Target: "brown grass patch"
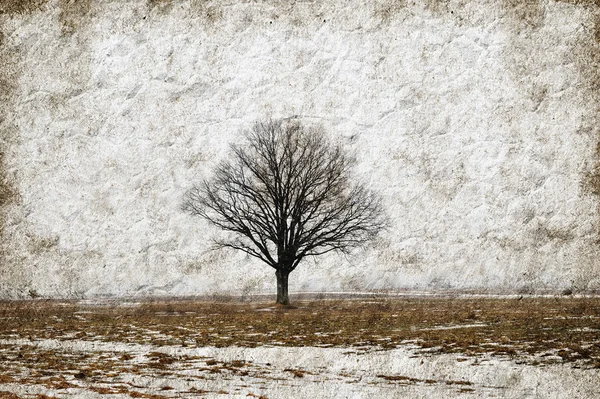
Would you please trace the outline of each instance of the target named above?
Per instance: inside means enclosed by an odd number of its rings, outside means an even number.
[[[252,397],[260,399],[268,399],[268,397],[262,395],[258,395],[251,393],[249,393],[245,396],[248,397]]]
[[[214,346],[221,347],[231,345],[253,347],[264,345],[291,346],[327,346],[392,349],[408,343],[429,352],[465,354],[464,359],[486,353],[500,356],[525,357],[531,354],[559,353],[543,358],[543,362],[581,362],[592,365],[600,359],[600,345],[597,340],[600,323],[600,298],[555,297],[551,298],[494,299],[413,298],[389,300],[298,301],[295,308],[277,307],[262,303],[176,301],[150,302],[137,307],[113,306],[86,307],[73,302],[34,301],[0,302],[0,317],[4,318],[0,330],[0,338],[44,338],[67,339],[81,331],[87,332],[79,339],[100,339],[105,341],[175,346]],[[28,360],[41,362],[48,370],[69,370],[71,360],[40,350],[22,355]],[[99,359],[86,363],[95,372],[106,373],[134,357],[126,353],[111,359]],[[171,356],[160,352],[148,353],[148,366],[158,369],[167,368],[174,363],[194,360]],[[207,358],[205,365],[216,373],[223,371],[239,372],[245,364],[242,360],[222,362]]]
[[[306,371],[298,369],[293,369],[287,368],[282,371],[286,372],[290,372],[296,378],[303,378],[306,372]]]
[[[129,390],[129,388],[125,386],[105,387],[95,386],[87,388],[90,390],[103,395],[122,394],[126,394],[134,398],[159,399],[169,399],[169,397],[167,396],[155,394],[148,394],[133,390]]]
[[[210,391],[199,389],[193,387],[189,389],[189,392],[192,393],[199,394],[203,394],[210,393]]]
[[[12,376],[6,375],[0,375],[0,383],[10,383],[15,382],[15,380]]]
[[[444,382],[448,385],[472,385],[472,383],[468,381],[460,380],[449,380]]]
[[[459,380],[452,380],[438,381],[430,379],[422,379],[410,377],[402,375],[381,375],[381,374],[376,377],[381,378],[390,382],[396,382],[408,384],[414,384],[421,383],[428,384],[443,383],[447,385],[458,385],[469,386],[473,384],[469,381]]]
[[[273,375],[272,364],[255,364],[248,360],[236,359],[225,361],[202,356],[176,355],[164,349],[185,346],[303,346],[342,347],[348,354],[410,346],[415,350],[414,357],[440,353],[457,353],[457,362],[471,362],[475,366],[490,356],[509,357],[520,363],[539,364],[566,363],[575,367],[600,368],[600,298],[581,298],[570,296],[550,298],[424,298],[297,301],[294,307],[279,307],[265,302],[155,301],[132,307],[125,303],[111,302],[101,306],[82,305],[73,301],[30,301],[0,302],[0,339],[25,338],[24,343],[0,346],[0,374],[4,381],[27,385],[36,385],[59,390],[80,386],[101,394],[122,394],[137,398],[161,399],[165,397],[130,384],[115,383],[123,373],[147,377],[180,378],[185,374],[191,383],[242,376],[272,380],[302,379],[314,374],[301,368],[287,368],[283,370],[287,376]],[[59,342],[97,340],[115,343],[149,343],[163,348],[148,353],[130,352],[53,350],[36,347],[36,339],[54,339]],[[466,394],[473,390],[470,381],[421,379],[407,376],[380,374],[374,383],[408,385],[439,384]],[[182,394],[167,381],[154,392],[172,395]],[[187,393],[201,395],[206,391],[190,389]],[[342,373],[340,377],[351,378],[356,376]],[[194,370],[193,376],[186,374],[183,370]],[[210,392],[228,396],[227,391]]]
[[[424,380],[409,377],[401,375],[395,375],[391,376],[385,375],[377,375],[378,378],[381,378],[387,380],[387,381],[396,382],[400,381],[401,382],[411,383],[424,382]]]

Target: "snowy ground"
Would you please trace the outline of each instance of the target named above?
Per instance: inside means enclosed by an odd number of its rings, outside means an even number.
[[[0,391],[12,392],[21,397],[33,397],[37,394],[66,398],[135,397],[251,397],[280,398],[367,398],[373,397],[398,398],[498,397],[581,398],[600,397],[600,375],[597,370],[573,368],[567,365],[532,366],[486,356],[474,359],[452,354],[424,355],[408,349],[354,351],[342,348],[302,347],[271,347],[249,348],[232,347],[178,348],[116,343],[89,342],[77,340],[66,342],[55,340],[17,340],[1,340],[2,349],[16,357],[22,352],[51,351],[63,357],[77,359],[85,356],[85,362],[73,361],[71,370],[62,370],[60,374],[49,372],[46,384],[42,378],[39,384],[26,384],[11,382],[0,383]],[[87,375],[82,369],[95,362],[111,363],[106,372]]]
[[[268,304],[199,304],[190,302],[154,305],[136,313],[144,304],[134,303],[109,308],[86,303],[11,307],[0,303],[0,399],[30,398],[227,398],[443,398],[466,397],[537,398],[600,398],[599,335],[598,300],[564,299],[543,299],[524,303],[517,298],[507,302],[479,299],[475,301],[347,301],[331,303],[302,303],[296,308],[278,308]],[[289,332],[300,325],[308,326],[298,342],[267,325],[273,320],[286,321]],[[551,327],[553,339],[537,338],[539,342],[526,342]],[[361,321],[368,311],[370,328],[363,328]],[[467,308],[468,317],[462,320],[456,309]],[[340,337],[351,337],[352,332],[356,338],[341,345]],[[530,323],[522,337],[518,327]],[[419,323],[409,319],[409,315],[418,315]],[[495,333],[506,334],[492,342]],[[185,341],[178,333],[187,330]],[[317,309],[332,315],[330,319]],[[339,321],[349,329],[340,329]],[[467,349],[453,350],[457,345]]]

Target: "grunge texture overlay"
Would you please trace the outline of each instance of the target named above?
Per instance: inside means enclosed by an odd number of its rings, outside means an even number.
[[[333,141],[342,143],[356,158],[356,176],[382,195],[391,226],[375,245],[346,256],[332,255],[306,262],[290,278],[291,291],[454,290],[527,293],[569,290],[587,292],[600,289],[599,202],[600,6],[594,1],[354,1],[252,2],[147,0],[24,1],[2,0],[0,12],[0,297],[82,297],[131,295],[248,294],[274,291],[273,271],[241,253],[209,250],[213,227],[180,211],[183,192],[206,175],[256,119],[296,116],[306,123],[320,124]]]

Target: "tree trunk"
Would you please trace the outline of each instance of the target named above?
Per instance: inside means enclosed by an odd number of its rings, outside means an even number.
[[[278,270],[276,271],[277,283],[277,298],[276,303],[284,305],[289,305],[288,286],[288,280],[289,272],[285,271]]]

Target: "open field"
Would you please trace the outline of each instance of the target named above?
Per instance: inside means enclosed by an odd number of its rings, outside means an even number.
[[[25,301],[0,303],[0,398],[97,397],[129,398],[216,397],[382,397],[600,397],[600,299],[567,297],[545,298],[379,298],[344,300],[304,300],[295,302],[293,307],[278,307],[269,302],[229,302],[184,300],[93,303],[89,302]]]

